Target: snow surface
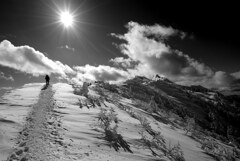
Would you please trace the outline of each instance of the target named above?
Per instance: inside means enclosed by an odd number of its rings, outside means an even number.
[[[14,143],[14,139],[17,137],[18,131],[20,131],[24,123],[25,119],[25,118],[30,110],[31,110],[31,106],[38,100],[38,96],[40,92],[41,88],[43,84],[41,83],[35,83],[33,84],[26,84],[20,88],[14,89],[15,90],[6,91],[4,95],[2,96],[0,104],[0,160],[2,160],[6,159],[7,155],[12,151]]]
[[[140,133],[142,129],[140,122],[131,116],[125,111],[119,108],[117,102],[129,107],[147,119],[153,129],[162,133],[168,144],[180,144],[183,151],[186,161],[209,161],[213,159],[202,151],[198,142],[185,135],[181,129],[173,128],[169,125],[156,120],[148,113],[136,107],[131,100],[116,96],[114,101],[105,101],[100,103],[100,107],[98,106],[94,108],[86,97],[77,95],[74,94],[72,86],[64,83],[57,83],[52,85],[54,94],[53,101],[55,102],[53,112],[51,115],[56,114],[60,117],[59,121],[61,128],[62,147],[58,148],[56,153],[60,153],[65,155],[65,157],[60,157],[59,160],[64,160],[66,157],[69,160],[96,160],[100,161],[113,160],[117,161],[128,160],[140,161],[141,160],[156,160],[157,158],[153,156],[151,151],[147,148],[140,145],[140,141],[141,137]],[[21,130],[25,118],[33,104],[37,102],[38,97],[42,84],[28,84],[19,89],[14,90],[4,95],[3,98],[4,102],[0,106],[0,159],[4,160],[12,150],[13,143],[17,136],[17,132]],[[117,131],[130,146],[132,153],[125,151],[121,148],[117,151],[112,147],[110,147],[108,142],[104,139],[104,130],[99,125],[98,115],[100,111],[100,108],[108,109],[113,108],[119,120]],[[93,87],[89,86],[89,96],[99,99],[99,96]],[[45,101],[41,100],[33,107],[42,106],[41,103]],[[114,97],[111,93],[107,93],[110,98]],[[83,107],[80,109],[80,101]],[[34,113],[30,114],[34,116]],[[54,129],[55,127],[50,127]]]
[[[118,131],[129,144],[131,149],[133,153],[126,152],[122,150],[117,152],[112,148],[108,147],[105,140],[101,139],[101,135],[100,131],[97,126],[97,115],[99,112],[99,108],[90,108],[84,107],[80,110],[78,103],[80,99],[82,102],[87,101],[85,97],[74,95],[72,87],[70,85],[59,83],[53,86],[56,91],[55,98],[59,107],[61,107],[57,110],[63,114],[63,127],[67,128],[66,136],[72,143],[75,148],[79,149],[78,153],[85,154],[87,155],[82,160],[123,160],[121,159],[130,160],[154,160],[151,154],[151,151],[147,149],[136,144],[136,140],[142,139],[139,133],[142,129],[139,120],[133,118],[125,111],[120,109],[115,105],[111,103],[105,101],[104,106],[102,103],[102,108],[110,108],[112,107],[115,111],[120,121],[118,128]],[[180,143],[181,147],[183,150],[186,161],[209,161],[213,160],[210,156],[206,155],[200,148],[200,144],[189,137],[185,135],[183,131],[179,129],[172,129],[171,126],[157,121],[147,113],[144,111],[135,107],[131,103],[133,102],[127,99],[119,98],[119,102],[125,105],[130,106],[139,113],[148,119],[149,122],[153,129],[161,132],[167,141],[167,144],[175,144]],[[96,93],[90,89],[90,92],[96,96]]]
[[[107,143],[103,138],[103,134],[99,131],[101,131],[97,124],[98,121],[97,116],[100,111],[100,108],[90,108],[84,107],[80,110],[78,103],[80,98],[81,102],[87,101],[85,97],[74,95],[73,92],[72,86],[66,84],[60,83],[56,83],[53,87],[56,91],[55,95],[56,103],[60,108],[56,110],[63,114],[62,123],[64,128],[69,129],[65,133],[65,140],[68,140],[74,148],[71,149],[74,151],[72,155],[79,154],[75,157],[82,160],[97,160],[101,161],[112,160],[120,161],[125,160],[146,160],[153,159],[148,150],[148,154],[143,154],[139,149],[135,149],[133,154],[128,152],[123,151],[115,152],[114,148],[110,148]],[[89,93],[95,95],[96,97],[96,93],[90,89]],[[126,129],[132,129],[131,126],[126,125]],[[113,106],[106,102],[105,104],[109,106]],[[129,118],[127,114],[124,115]],[[106,107],[102,104],[103,108]]]

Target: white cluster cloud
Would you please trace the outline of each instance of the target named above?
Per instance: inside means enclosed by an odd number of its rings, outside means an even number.
[[[135,69],[143,75],[149,76],[154,75],[158,73],[162,74],[175,80],[184,79],[181,77],[195,77],[205,75],[210,76],[212,73],[211,69],[193,59],[179,51],[173,49],[165,43],[165,40],[172,36],[178,36],[183,37],[184,33],[174,29],[170,27],[166,27],[158,25],[151,26],[141,25],[137,23],[133,22],[129,22],[127,26],[128,30],[126,34],[122,35],[118,35],[114,34],[114,36],[122,40],[126,41],[119,46],[123,54],[127,55],[131,59],[139,62]],[[121,63],[125,62],[125,63],[129,64],[129,59],[122,59]]]
[[[0,43],[0,65],[12,68],[20,71],[26,73],[31,74],[35,76],[43,75],[49,73],[47,74],[56,73],[54,74],[59,74],[64,77],[66,77],[66,74],[73,73],[75,72],[67,65],[65,65],[58,61],[54,61],[45,56],[44,54],[38,51],[37,52],[34,48],[24,45],[26,46],[15,46],[8,41],[9,40],[5,40]]]
[[[2,79],[8,81],[14,81],[14,79],[11,75],[7,76],[6,77],[4,73],[0,71],[0,79]]]
[[[76,66],[72,68],[64,64],[59,61],[54,61],[50,59],[42,53],[29,46],[14,46],[10,41],[5,40],[0,43],[0,65],[12,68],[20,71],[26,73],[31,74],[34,76],[49,74],[54,73],[52,74],[57,74],[61,76],[60,78],[65,78],[63,79],[71,80],[76,82],[80,80],[89,80],[96,81],[94,80],[110,81],[114,82],[129,78],[128,72],[122,70],[117,68],[103,65],[95,66],[88,65],[82,66]],[[3,79],[12,80],[14,79],[11,77],[7,77],[2,73],[0,73],[0,77]]]
[[[213,86],[220,87],[225,87],[231,84],[232,81],[236,79],[236,78],[229,74],[225,72],[221,71],[217,71],[216,73],[215,71],[213,78],[212,77],[213,82],[212,86],[215,87]]]
[[[94,66],[88,65],[88,64],[84,66],[77,66],[73,67],[75,70],[77,74],[77,76],[72,80],[79,80],[83,81],[90,80],[96,81],[97,80],[104,81],[117,82],[123,80],[125,80],[130,77],[129,73],[128,72],[117,68],[104,65]]]
[[[121,65],[125,67],[130,64],[132,60],[139,63],[132,69],[128,69],[128,73],[129,72],[134,75],[140,74],[145,76],[150,77],[158,73],[167,77],[173,81],[184,85],[199,84],[203,85],[207,87],[217,87],[228,86],[230,82],[234,79],[231,75],[221,71],[215,72],[209,67],[185,54],[178,50],[174,49],[168,45],[166,40],[172,37],[176,36],[183,39],[187,36],[184,32],[168,27],[157,25],[150,26],[144,25],[134,22],[129,22],[127,26],[128,32],[122,35],[112,34],[115,37],[119,39],[125,41],[119,45],[121,51],[127,58],[119,57],[111,60],[114,64]]]
[[[125,68],[125,69],[130,68],[134,68],[137,63],[137,62],[133,60],[130,58],[116,57],[117,58],[110,59],[109,63],[110,62],[112,62],[114,66],[117,66]]]
[[[240,79],[240,71],[237,72],[233,73],[230,75],[236,78],[239,79]]]

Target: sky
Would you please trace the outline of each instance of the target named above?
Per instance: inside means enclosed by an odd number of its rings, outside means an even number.
[[[18,0],[2,0],[0,8],[0,89],[14,87],[33,82],[44,82],[44,74],[51,74],[51,81],[65,81],[77,83],[81,81],[90,81],[101,80],[113,82],[118,82],[140,75],[151,78],[156,74],[162,75],[179,84],[188,85],[201,85],[211,88],[226,88],[240,78],[239,52],[240,48],[238,41],[240,36],[238,19],[239,11],[236,3],[230,1],[211,3],[203,1],[189,3],[168,1],[148,0],[149,1],[131,0]],[[73,15],[73,25],[69,28],[59,22],[62,11],[67,11]]]

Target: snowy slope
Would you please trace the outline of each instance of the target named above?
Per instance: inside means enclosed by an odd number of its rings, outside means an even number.
[[[14,139],[16,138],[18,133],[21,129],[24,124],[25,118],[30,110],[31,110],[31,106],[37,101],[39,93],[43,84],[41,83],[36,83],[34,84],[27,84],[20,88],[12,90],[6,93],[2,96],[2,102],[0,102],[0,160],[2,159],[6,159],[7,155],[12,151],[14,143]]]
[[[207,112],[201,107],[204,105],[225,105],[227,102],[224,97],[216,92],[199,87],[190,88],[177,85],[166,79],[149,80],[143,77],[138,77],[119,85],[111,85],[107,83],[100,82],[91,84],[88,89],[88,93],[81,93],[81,86],[74,86],[64,83],[58,83],[54,84],[47,89],[40,92],[42,84],[29,84],[5,94],[2,98],[3,101],[0,106],[0,160],[4,160],[11,155],[15,157],[15,160],[20,160],[31,154],[37,156],[29,156],[30,160],[34,160],[34,157],[44,160],[98,160],[102,161],[111,160],[174,160],[183,160],[182,155],[186,161],[209,161],[215,159],[202,150],[200,142],[186,132],[185,126],[187,123],[181,116],[194,112],[196,120],[204,121]],[[15,142],[20,139],[27,142],[27,147],[29,150],[20,155],[13,147],[17,149],[21,149],[20,144]],[[28,120],[29,118],[37,120],[37,124]],[[45,147],[40,149],[43,156],[38,151],[38,146]],[[216,141],[227,147],[227,146],[219,140]],[[30,136],[30,141],[25,135]],[[21,131],[20,136],[16,134]],[[27,129],[22,129],[23,125]],[[33,138],[38,136],[38,140]],[[45,106],[49,108],[44,110]],[[46,132],[38,132],[38,130]],[[46,144],[42,143],[46,140]]]
[[[123,160],[121,159],[130,160],[152,160],[157,159],[152,155],[151,151],[142,144],[140,132],[142,131],[142,127],[138,119],[132,117],[124,110],[118,107],[119,103],[123,105],[131,108],[144,117],[149,121],[151,127],[157,132],[161,132],[166,140],[167,145],[180,143],[181,147],[183,150],[185,159],[188,161],[196,160],[194,161],[213,160],[210,156],[206,155],[200,148],[200,144],[196,142],[196,141],[185,135],[184,131],[180,129],[172,129],[171,125],[160,122],[156,120],[148,113],[135,107],[131,100],[120,97],[114,96],[114,94],[108,93],[109,98],[115,101],[104,101],[100,103],[100,106],[93,107],[93,105],[89,99],[81,96],[74,95],[72,87],[66,84],[58,83],[53,86],[56,91],[55,96],[57,104],[60,107],[56,110],[63,115],[62,119],[63,127],[67,129],[65,132],[65,141],[70,143],[72,148],[69,149],[70,153],[79,159],[86,160]],[[116,115],[119,120],[117,131],[129,145],[132,153],[121,148],[117,151],[112,147],[110,147],[110,143],[104,138],[104,132],[99,125],[98,116],[101,108],[108,109],[113,108]],[[96,97],[99,99],[100,96],[97,95],[94,87],[90,87],[90,92],[89,97]],[[80,109],[79,100],[81,101],[81,107]]]

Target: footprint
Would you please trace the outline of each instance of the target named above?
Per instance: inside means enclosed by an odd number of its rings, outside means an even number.
[[[46,122],[50,125],[51,125],[55,122],[51,121]]]
[[[20,155],[23,153],[23,150],[21,149],[17,151],[16,154],[17,155],[19,156]]]
[[[14,154],[12,154],[9,159],[10,160],[17,160],[19,158]]]
[[[27,152],[29,149],[29,147],[25,147],[24,150],[24,152]]]
[[[26,142],[23,142],[19,144],[19,147],[22,147],[26,145]]]
[[[55,140],[55,142],[62,146],[65,144],[60,140]]]

